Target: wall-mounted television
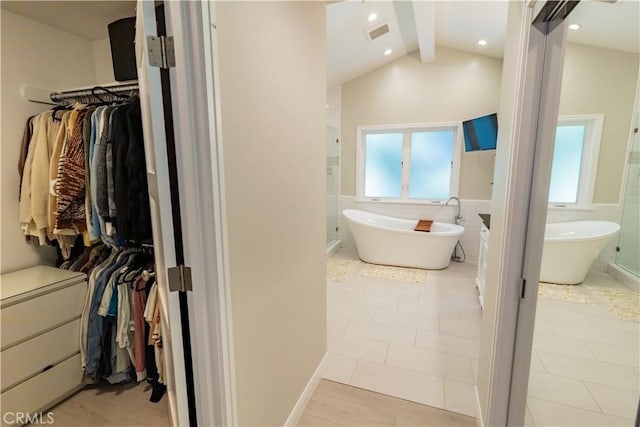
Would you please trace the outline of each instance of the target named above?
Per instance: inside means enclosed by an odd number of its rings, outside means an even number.
[[[479,117],[469,120],[463,122],[463,126],[465,145],[465,151],[476,151],[496,149],[498,124],[497,119],[497,115],[496,113]]]

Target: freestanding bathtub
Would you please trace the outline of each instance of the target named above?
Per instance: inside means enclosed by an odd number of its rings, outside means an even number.
[[[464,231],[464,227],[454,224],[435,222],[431,225],[431,232],[421,232],[413,231],[418,221],[389,217],[358,210],[347,209],[343,211],[355,240],[359,258],[368,263],[426,269],[443,269],[449,266],[452,254],[456,244]]]
[[[541,282],[561,284],[578,284],[584,281],[591,265],[607,243],[618,231],[620,227],[616,223],[605,221],[577,221],[561,223],[546,224],[540,278]]]

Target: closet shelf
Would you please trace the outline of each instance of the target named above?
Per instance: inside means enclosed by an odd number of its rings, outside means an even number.
[[[60,105],[68,104],[75,100],[79,100],[92,98],[96,99],[96,92],[99,97],[106,96],[110,96],[109,91],[116,94],[137,93],[139,88],[136,80],[113,84],[106,84],[95,86],[70,89],[69,90],[57,91],[31,86],[23,86],[21,90],[22,97],[27,101],[32,102],[50,105]]]

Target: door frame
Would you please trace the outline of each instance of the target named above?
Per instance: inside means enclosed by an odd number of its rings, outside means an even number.
[[[175,67],[170,69],[173,110],[176,158],[180,203],[184,261],[191,269],[193,291],[187,293],[198,425],[237,425],[237,419],[231,305],[224,183],[224,172],[220,115],[217,46],[214,1],[197,2],[165,2],[167,35],[174,37]]]
[[[187,389],[187,360],[190,356],[185,353],[182,318],[182,308],[177,294],[169,292],[167,268],[176,265],[177,257],[176,233],[173,212],[170,171],[170,155],[167,142],[168,138],[167,122],[165,113],[165,83],[162,78],[160,69],[150,66],[147,36],[157,36],[158,27],[155,4],[149,1],[139,0],[136,7],[136,61],[138,73],[139,90],[146,155],[145,159],[150,203],[159,301],[160,299],[164,355],[163,360],[166,371],[164,381],[167,386],[167,395],[171,425],[189,425],[189,401]]]
[[[510,2],[499,115],[500,125],[495,165],[490,242],[487,258],[487,280],[477,387],[477,413],[479,425],[523,425],[526,409],[526,403],[537,299],[537,292],[548,201],[548,192],[554,141],[558,115],[566,39],[566,20],[560,20],[541,29],[533,25],[535,19],[547,4],[559,2],[529,1]]]

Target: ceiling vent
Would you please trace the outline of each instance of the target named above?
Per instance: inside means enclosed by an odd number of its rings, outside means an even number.
[[[372,41],[380,37],[389,32],[389,27],[386,23],[381,25],[368,29],[365,31],[365,35],[367,39]]]

